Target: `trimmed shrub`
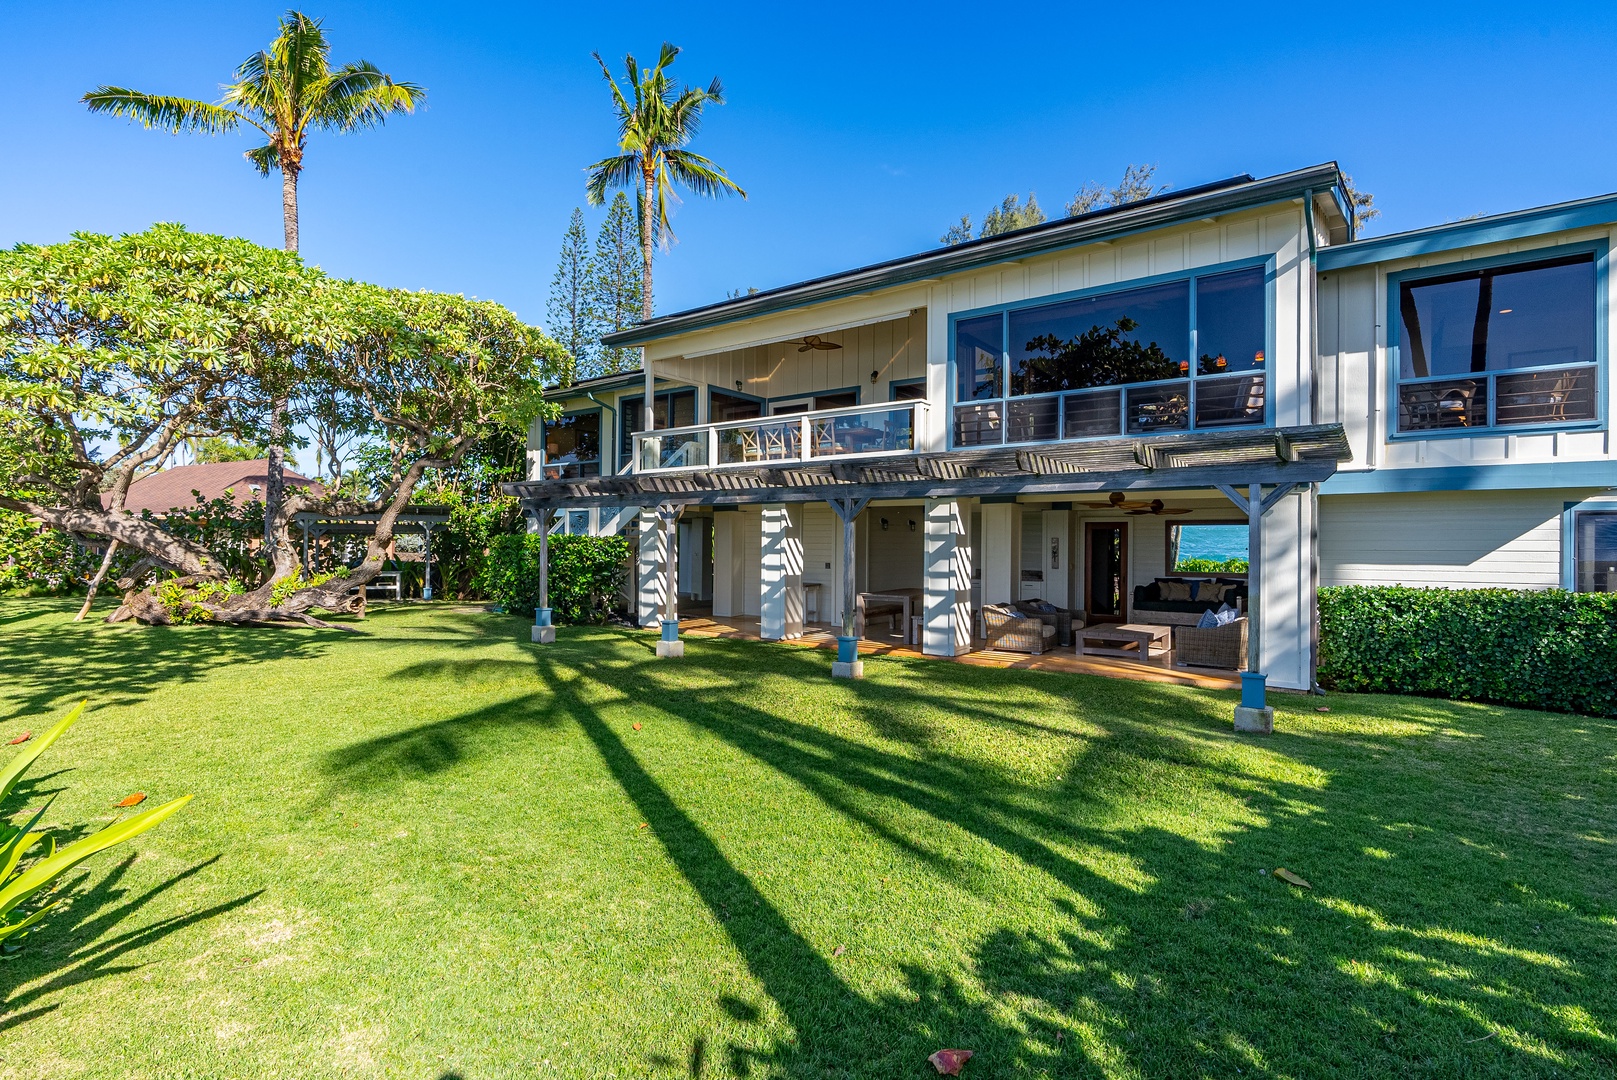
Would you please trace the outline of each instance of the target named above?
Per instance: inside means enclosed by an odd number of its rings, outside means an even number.
[[[570,624],[597,624],[606,622],[620,604],[620,593],[627,578],[630,550],[627,540],[620,536],[599,537],[556,535],[549,538],[549,598],[556,622]],[[509,612],[533,616],[539,600],[539,535],[533,534],[493,536],[473,587]]]
[[[1617,594],[1475,589],[1342,586],[1319,589],[1320,639],[1319,683],[1330,689],[1422,695],[1604,716],[1617,716]]]

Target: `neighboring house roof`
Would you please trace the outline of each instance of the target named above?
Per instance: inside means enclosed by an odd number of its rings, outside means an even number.
[[[1256,180],[1247,173],[1224,180],[1001,234],[962,243],[663,316],[602,338],[604,344],[615,347],[638,345],[677,334],[841,298],[1076,246],[1303,196],[1308,193],[1326,197],[1341,221],[1332,223],[1350,238],[1352,229],[1340,193],[1342,175],[1336,163],[1332,162]]]
[[[150,474],[132,483],[126,497],[124,510],[137,515],[146,509],[157,515],[176,508],[185,509],[196,505],[195,491],[210,500],[232,493],[235,503],[242,504],[261,498],[267,479],[267,459],[176,466]],[[316,481],[286,469],[284,476],[287,487],[318,487]],[[105,506],[109,497],[103,493],[102,500]]]

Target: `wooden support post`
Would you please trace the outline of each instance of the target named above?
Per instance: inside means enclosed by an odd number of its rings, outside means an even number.
[[[1249,540],[1248,544],[1247,669],[1241,676],[1241,702],[1235,709],[1234,724],[1235,730],[1267,734],[1273,730],[1273,709],[1266,704],[1266,676],[1261,669],[1263,658],[1263,559],[1262,530],[1264,514],[1282,492],[1275,492],[1270,499],[1265,499],[1260,483],[1251,483],[1244,501],[1248,518]]]
[[[677,592],[677,525],[681,506],[665,504],[658,507],[657,511],[661,526],[663,563],[661,568],[664,588],[664,602],[661,635],[656,648],[658,658],[676,658],[684,656],[684,643],[678,635]]]
[[[555,642],[556,632],[548,596],[548,582],[549,560],[548,539],[553,511],[548,507],[541,507],[536,516],[539,534],[539,596],[531,638],[534,644],[548,644]]]
[[[857,600],[855,569],[855,521],[870,500],[846,498],[827,500],[843,524],[842,579],[842,633],[838,636],[838,656],[832,667],[833,677],[861,678],[863,674],[863,662],[858,659]]]
[[[431,576],[432,563],[431,552],[432,525],[424,523],[423,527],[425,539],[424,572],[422,600],[428,601],[432,599]]]

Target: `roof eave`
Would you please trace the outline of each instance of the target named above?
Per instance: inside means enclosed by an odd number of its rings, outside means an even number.
[[[1126,206],[1103,214],[1026,230],[987,240],[945,248],[675,314],[602,337],[603,343],[613,347],[637,346],[681,334],[978,268],[1087,244],[1114,240],[1131,234],[1301,197],[1310,192],[1325,192],[1341,182],[1339,166],[1332,162],[1199,194],[1142,206]]]

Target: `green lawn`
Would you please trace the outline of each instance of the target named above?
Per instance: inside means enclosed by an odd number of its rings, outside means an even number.
[[[0,601],[0,741],[44,725],[82,695],[92,709],[48,757],[18,810],[57,788],[61,821],[107,820],[122,794],[198,795],[178,819],[91,864],[72,905],[5,964],[0,1077],[24,1077],[924,1077],[938,1047],[975,1049],[964,1076],[1610,1076],[1617,1064],[1617,723],[1385,696],[1278,697],[1275,737],[1235,737],[1227,695],[1156,685],[915,661],[867,660],[864,682],[831,682],[828,652],[741,642],[691,641],[683,661],[655,661],[649,634],[564,628],[556,646],[531,647],[523,620],[441,605],[376,613],[357,635],[305,630],[150,629],[70,624],[64,601]],[[1265,873],[1283,865],[1314,883],[1302,892]]]

